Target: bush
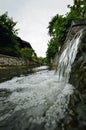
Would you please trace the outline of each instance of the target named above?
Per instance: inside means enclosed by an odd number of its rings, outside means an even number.
[[[33,49],[29,48],[22,48],[20,52],[21,52],[21,55],[24,60],[32,60],[33,53],[34,53]]]

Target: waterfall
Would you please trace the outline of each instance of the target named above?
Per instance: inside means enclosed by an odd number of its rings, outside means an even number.
[[[80,36],[81,38],[82,31],[78,32],[80,33],[77,33],[73,39],[74,40],[71,40],[68,44],[67,42],[67,46],[62,53],[59,59],[59,62],[57,68],[58,80],[60,81],[65,80],[63,81],[68,82],[70,74],[71,69],[71,65],[72,65],[76,57],[77,52],[80,41]]]

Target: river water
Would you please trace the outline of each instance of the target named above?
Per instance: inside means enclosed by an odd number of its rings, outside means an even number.
[[[57,74],[55,74],[55,71],[51,70],[46,70],[46,66],[37,68],[34,69],[35,73],[30,74],[26,76],[16,77],[8,81],[4,82],[0,84],[0,130],[34,130],[38,129],[40,130],[44,129],[49,130],[53,130],[56,126],[56,122],[58,121],[65,116],[66,111],[69,100],[69,97],[72,92],[73,92],[73,88],[71,85],[67,84],[66,85],[64,81],[62,82],[60,82],[56,79],[58,79]]]
[[[80,33],[69,43],[61,55],[59,59],[58,68],[57,67],[57,72],[56,74],[54,70],[49,71],[46,67],[47,66],[36,68],[34,69],[35,73],[29,74],[25,76],[23,75],[19,77],[15,77],[8,81],[1,83],[0,84],[0,130],[58,130],[66,130],[64,129],[64,125],[62,122],[63,119],[65,119],[69,122],[70,116],[68,120],[66,116],[68,112],[71,116],[73,111],[69,111],[69,107],[70,99],[71,96],[74,92],[74,87],[70,84],[68,82],[69,77],[71,69],[71,66],[75,59],[80,39]]]

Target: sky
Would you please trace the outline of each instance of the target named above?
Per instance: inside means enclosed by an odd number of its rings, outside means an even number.
[[[0,15],[6,12],[6,11],[8,12],[8,16],[13,18],[13,20],[18,22],[16,26],[16,28],[19,28],[18,35],[20,37],[24,40],[30,42],[31,45],[35,51],[37,55],[38,56],[45,57],[46,55],[47,45],[50,38],[48,34],[48,28],[47,28],[51,19],[57,14],[61,15],[65,15],[69,10],[67,7],[68,4],[72,5],[73,1],[74,0],[0,0]]]

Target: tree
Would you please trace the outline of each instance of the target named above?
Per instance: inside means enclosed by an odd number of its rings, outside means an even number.
[[[33,49],[29,48],[22,48],[21,51],[21,55],[23,59],[27,61],[28,60],[32,60],[33,53],[34,53]]]
[[[14,23],[13,18],[9,18],[8,16],[8,12],[6,12],[0,16],[0,23],[5,30],[10,33],[16,35],[18,33],[18,29],[15,29],[15,27],[17,23],[18,22],[15,22]]]
[[[54,16],[49,23],[48,30],[48,34],[49,34],[51,38],[48,44],[47,52],[46,53],[48,61],[50,62],[50,59],[54,58],[56,53],[61,49],[58,49],[63,47],[61,46],[63,46],[68,32],[70,27],[73,20],[77,19],[81,19],[83,18],[82,11],[83,13],[83,8],[85,11],[86,7],[85,10],[84,7],[86,6],[86,2],[84,0],[82,1],[78,0],[75,0],[74,3],[74,5],[72,6],[68,6],[71,8],[70,12],[65,15],[66,16],[58,15]],[[83,3],[82,3],[83,1],[85,2]]]
[[[48,33],[51,37],[53,35],[54,31],[54,25],[58,18],[58,13],[57,15],[53,17],[49,23],[48,29],[49,29]]]
[[[82,15],[80,16],[84,17],[84,15],[86,12],[86,0],[74,0],[74,2],[73,6],[69,5],[68,4],[68,8],[70,8],[72,13],[72,10],[73,12],[74,10],[77,15]]]
[[[54,58],[55,55],[58,50],[59,47],[57,46],[59,46],[57,42],[57,39],[53,38],[51,38],[48,44],[48,48],[46,54],[49,62],[50,60],[50,59]]]
[[[7,12],[5,13],[0,16],[0,53],[13,56],[20,56],[19,47],[18,43],[16,39],[17,31],[19,30],[15,29],[16,24],[17,23],[13,21],[13,19],[8,17],[8,13]]]

